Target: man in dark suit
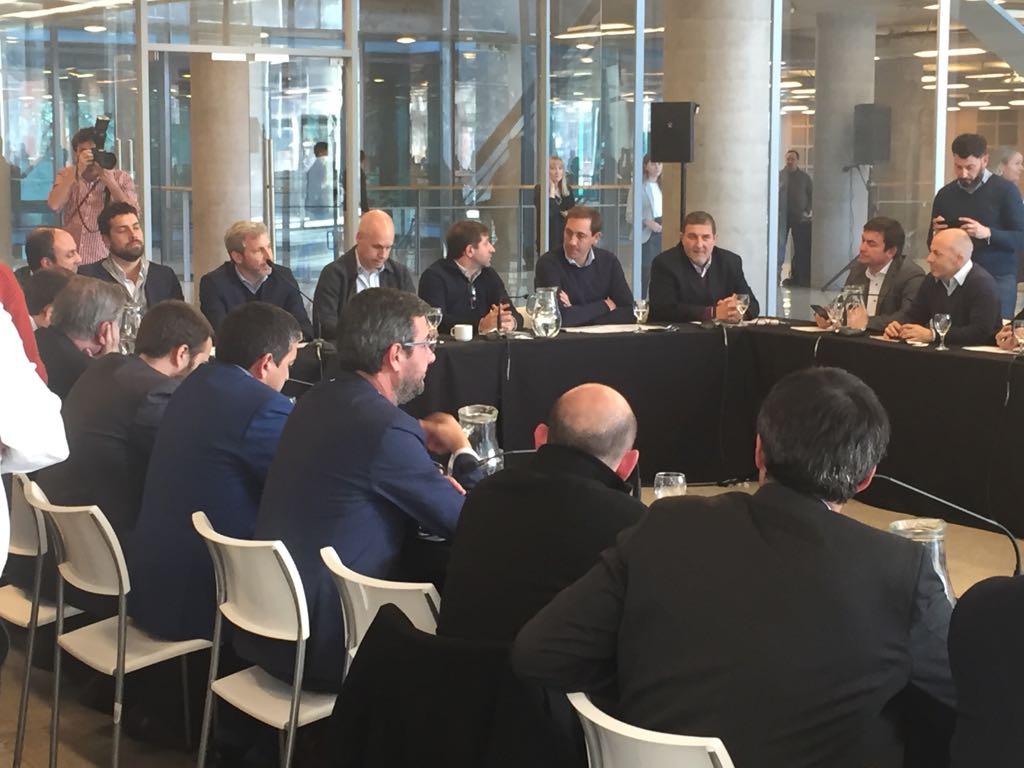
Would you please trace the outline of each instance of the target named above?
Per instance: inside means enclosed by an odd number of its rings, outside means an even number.
[[[86,369],[64,400],[62,411],[71,452],[70,459],[41,472],[37,479],[51,501],[67,505],[98,504],[121,537],[133,528],[141,503],[145,474],[156,433],[168,402],[181,380],[209,358],[213,333],[203,315],[185,302],[173,300],[154,306],[141,322],[134,355],[111,354],[102,356]]]
[[[586,573],[622,529],[639,522],[646,510],[624,481],[634,469],[640,454],[633,448],[637,423],[628,402],[616,391],[601,384],[584,384],[565,393],[554,405],[547,425],[539,425],[536,436],[539,448],[527,467],[506,469],[483,480],[466,499],[454,539],[446,577],[438,629],[439,634],[474,640],[512,643],[519,629],[560,591]]]
[[[612,252],[596,247],[601,238],[602,218],[597,209],[584,206],[576,206],[567,213],[562,244],[540,257],[536,265],[535,287],[558,287],[562,326],[571,327],[598,324],[633,323],[633,297],[618,258]]]
[[[933,239],[927,259],[931,274],[923,280],[916,296],[903,321],[893,321],[885,328],[885,337],[930,343],[938,338],[929,324],[936,313],[950,314],[951,326],[945,340],[952,345],[989,345],[1001,326],[999,296],[996,282],[986,270],[972,260],[973,245],[969,236],[961,229],[951,229],[939,231]]]
[[[904,320],[924,279],[924,272],[901,252],[906,238],[899,221],[886,217],[875,217],[864,225],[857,263],[851,267],[845,285],[862,287],[865,310],[858,315],[859,310],[851,311],[846,321],[850,327],[883,331],[891,322]],[[821,328],[829,327],[829,321],[816,314],[816,322]]]
[[[136,208],[127,202],[115,202],[106,206],[98,217],[98,227],[109,254],[105,259],[80,267],[79,274],[119,284],[124,289],[128,303],[139,305],[144,310],[166,299],[183,300],[182,289],[174,270],[167,266],[151,262],[145,255],[144,235]]]
[[[91,278],[75,277],[58,294],[53,303],[52,323],[47,327],[38,328],[35,333],[40,355],[47,371],[49,389],[64,399],[93,358],[119,351],[119,323],[125,300],[124,291],[115,285]]]
[[[287,425],[267,478],[254,538],[283,540],[293,557],[304,585],[312,630],[306,649],[306,685],[332,691],[340,685],[344,658],[341,612],[337,592],[320,556],[320,547],[334,545],[345,565],[369,577],[424,581],[423,574],[411,572],[406,549],[420,527],[435,536],[452,537],[464,499],[462,490],[440,472],[428,453],[450,454],[449,471],[466,488],[480,476],[479,463],[458,423],[448,414],[435,414],[418,422],[398,407],[422,392],[427,368],[433,361],[436,340],[424,318],[428,306],[416,296],[384,287],[361,291],[346,304],[339,328],[338,353],[341,372],[336,379],[320,384],[302,397]],[[276,675],[290,680],[294,662],[294,647],[245,635],[237,637],[234,645],[240,655]]]
[[[76,273],[82,260],[72,235],[65,230],[52,227],[37,227],[30,232],[26,239],[25,250],[27,265],[18,269],[14,273],[23,290],[27,292],[27,288],[30,278],[39,272],[57,268],[61,268]]]
[[[263,223],[244,220],[233,223],[225,234],[224,240],[229,259],[221,266],[202,277],[200,281],[200,307],[217,334],[224,319],[235,308],[246,303],[256,301],[265,302],[281,307],[296,319],[305,338],[313,338],[313,331],[297,283],[290,269],[274,263],[268,231]]]
[[[430,265],[420,276],[418,295],[430,306],[440,308],[444,315],[438,330],[446,334],[455,324],[468,324],[481,334],[497,330],[511,331],[522,327],[523,319],[512,304],[505,286],[499,274],[490,266],[496,248],[491,244],[489,229],[477,220],[462,220],[454,223],[446,232],[446,256]]]
[[[889,439],[889,419],[874,393],[855,376],[835,368],[808,368],[785,377],[767,396],[758,415],[755,457],[762,485],[754,495],[739,492],[710,497],[676,497],[655,502],[642,524],[624,533],[588,574],[561,593],[521,630],[513,649],[513,662],[522,675],[563,691],[597,691],[613,683],[618,695],[603,705],[627,723],[664,732],[721,737],[736,764],[768,768],[837,768],[870,765],[899,746],[887,723],[890,702],[910,685],[951,706],[955,698],[945,645],[951,607],[924,547],[842,516],[842,505],[869,484]]]
[[[214,572],[207,548],[192,526],[191,515],[199,509],[206,513],[217,531],[231,537],[251,539],[266,474],[293,404],[281,394],[302,333],[293,317],[276,306],[254,301],[238,307],[225,318],[217,339],[216,360],[204,365],[182,382],[167,407],[153,447],[138,522],[126,549],[132,580],[128,612],[142,629],[169,641],[211,636],[216,605]]]
[[[683,221],[679,244],[657,256],[652,266],[650,290],[650,316],[652,320],[666,322],[705,320],[720,320],[727,323],[758,317],[759,305],[743,274],[742,259],[736,254],[716,246],[717,228],[713,217],[705,211],[695,211],[687,214]],[[749,306],[742,318],[737,307],[737,293],[749,296]]]
[[[361,216],[354,246],[322,270],[313,297],[313,328],[320,338],[335,340],[339,316],[346,302],[359,292],[371,287],[387,287],[414,293],[416,289],[409,271],[405,266],[389,258],[395,239],[394,224],[390,216],[384,211],[372,210]]]

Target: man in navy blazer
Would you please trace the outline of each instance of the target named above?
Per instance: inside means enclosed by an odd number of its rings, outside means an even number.
[[[716,247],[717,229],[713,216],[703,211],[692,211],[683,219],[680,243],[657,256],[653,262],[649,292],[651,320],[670,322],[713,320],[732,322],[758,317],[759,305],[743,274],[742,261],[738,254]],[[749,306],[742,318],[737,308],[737,294],[746,294],[750,300]]]
[[[295,318],[301,329],[304,338],[313,338],[313,332],[296,279],[288,268],[275,264],[267,229],[262,223],[244,220],[233,223],[225,234],[224,240],[229,260],[200,279],[200,308],[218,335],[221,323],[233,309],[248,302],[261,301],[281,307]]]
[[[166,299],[183,300],[183,292],[177,276],[171,267],[149,261],[145,254],[144,235],[136,208],[127,202],[113,202],[105,207],[98,217],[98,228],[110,255],[103,260],[78,267],[78,274],[120,284],[125,291],[128,302],[139,305],[145,310]]]
[[[191,517],[196,510],[204,511],[218,532],[237,538],[251,538],[266,475],[292,405],[280,392],[295,356],[301,332],[294,318],[279,308],[262,302],[250,302],[230,313],[222,324],[216,349],[216,360],[200,367],[180,385],[168,404],[151,454],[140,515],[126,551],[133,585],[129,597],[129,614],[142,629],[169,641],[211,636],[216,608],[214,571],[207,548],[192,526]]]
[[[481,473],[479,463],[458,423],[449,414],[434,414],[418,422],[398,407],[422,392],[427,368],[434,360],[435,339],[424,317],[429,306],[415,295],[388,288],[369,288],[350,299],[342,313],[338,339],[339,377],[315,387],[301,399],[287,425],[267,480],[254,533],[257,539],[281,539],[289,549],[301,576],[309,609],[311,633],[306,649],[305,686],[335,691],[340,685],[344,659],[343,625],[338,594],[318,550],[332,545],[349,568],[368,576],[386,579],[424,580],[422,575],[409,571],[402,550],[422,532],[447,538],[453,535],[464,500],[462,487],[471,487]],[[290,680],[294,663],[294,645],[238,634],[234,645],[240,655],[279,677]],[[456,482],[440,472],[428,453],[451,454],[449,467]]]

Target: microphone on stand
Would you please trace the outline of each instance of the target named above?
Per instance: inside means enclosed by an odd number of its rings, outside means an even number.
[[[921,496],[980,521],[996,529],[1010,540],[1014,550],[1015,564],[1013,575],[1018,576],[1022,574],[1021,553],[1017,539],[1007,527],[996,521],[969,510],[907,483],[883,474],[875,474],[875,478],[887,481]]]
[[[845,266],[821,286],[820,291],[824,291],[828,290],[829,286],[845,273],[858,261],[859,254],[853,257]]]
[[[304,299],[310,302],[310,310],[314,319],[313,326],[314,338],[310,340],[310,344],[314,349],[319,366],[320,374],[320,381],[326,380],[326,362],[323,353],[324,340],[322,337],[322,330],[320,319],[317,315],[314,308],[314,300],[302,291],[296,283],[297,290]]]

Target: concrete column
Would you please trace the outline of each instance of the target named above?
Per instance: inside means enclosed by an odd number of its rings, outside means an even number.
[[[774,276],[774,266],[768,268],[768,161],[770,134],[769,109],[771,4],[762,0],[676,0],[664,3],[665,25],[664,100],[669,101],[695,101],[702,106],[696,120],[696,160],[687,167],[687,210],[708,210],[718,222],[718,245],[741,254],[747,279],[760,301],[765,301],[768,275]],[[664,173],[664,247],[669,248],[678,240],[679,165],[667,164]]]
[[[867,217],[867,193],[865,185],[856,169],[844,170],[852,165],[854,150],[854,108],[856,104],[874,102],[876,21],[872,14],[861,12],[828,11],[818,14],[817,19],[813,219],[811,285],[819,286],[841,268],[857,253],[863,224]],[[866,179],[868,170],[865,166],[862,170]]]
[[[251,218],[250,171],[249,66],[247,62],[213,61],[208,54],[194,54],[190,56],[191,86],[191,124],[193,209],[193,269],[196,282],[205,274],[219,266],[227,258],[223,244],[223,234],[233,221]]]

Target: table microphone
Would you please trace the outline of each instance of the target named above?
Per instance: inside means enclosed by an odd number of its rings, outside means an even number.
[[[907,483],[883,474],[875,474],[873,478],[884,480],[931,500],[985,523],[1005,535],[1010,541],[1014,549],[1015,563],[1014,575],[1018,576],[1022,574],[1021,559],[1021,553],[1017,539],[1007,527],[996,521],[969,510]]]

